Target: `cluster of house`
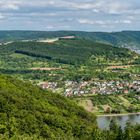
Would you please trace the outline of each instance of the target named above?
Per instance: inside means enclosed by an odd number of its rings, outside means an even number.
[[[126,81],[84,81],[77,83],[79,82],[71,81],[65,81],[64,84],[63,89],[64,87],[64,95],[68,97],[73,96],[80,96],[84,94],[99,94],[104,95],[104,94],[108,95],[118,93],[118,94],[121,93],[127,94],[127,93],[135,91],[134,92],[140,93],[140,81],[134,81],[130,82]],[[49,89],[54,91],[58,88],[59,88],[57,83],[53,82],[42,82],[44,83],[40,83],[39,86],[44,89]]]
[[[57,83],[55,82],[42,82],[38,84],[42,89],[49,89],[53,91],[57,88]]]
[[[89,83],[87,82],[82,82],[78,83],[73,81],[66,81],[65,84],[65,88],[64,95],[67,96],[80,95],[84,94],[88,94],[90,92],[90,88],[87,87],[89,87]]]
[[[65,90],[66,88],[64,95],[66,96],[70,96],[77,95],[79,96],[83,94],[102,94],[102,95],[106,94],[110,95],[108,94],[118,93],[122,93],[126,94],[133,91],[139,93],[140,93],[140,81],[134,81],[130,82],[122,81],[109,81],[99,82],[99,81],[81,82],[79,83],[71,81],[67,81],[65,85]]]

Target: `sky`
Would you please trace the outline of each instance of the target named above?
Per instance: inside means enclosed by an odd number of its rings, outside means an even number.
[[[109,32],[111,31],[134,30],[140,30],[140,0],[0,0],[0,30],[40,30],[44,31],[65,30],[72,30],[93,31],[105,31]]]

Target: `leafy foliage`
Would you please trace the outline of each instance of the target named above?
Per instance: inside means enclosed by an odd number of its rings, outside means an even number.
[[[38,138],[50,138],[52,139],[60,137],[72,137],[79,138],[83,136],[87,136],[91,134],[93,129],[97,128],[96,123],[96,117],[91,114],[86,112],[83,108],[79,107],[73,102],[66,98],[56,94],[44,91],[35,86],[33,86],[29,83],[24,83],[20,81],[16,80],[12,78],[0,75],[0,135],[5,136],[12,138],[19,135],[19,136],[28,135],[32,137],[34,136]]]

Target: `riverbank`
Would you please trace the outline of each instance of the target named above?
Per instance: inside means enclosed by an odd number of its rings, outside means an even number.
[[[118,125],[123,129],[121,130],[124,130],[127,122],[132,122],[130,123],[134,125],[136,124],[140,124],[140,112],[136,113],[129,113],[125,114],[127,113],[123,114],[111,114],[105,115],[98,117],[97,118],[97,123],[99,128],[105,130],[110,130],[110,127],[109,124],[110,126],[110,122],[113,118],[115,120]]]
[[[121,116],[134,115],[140,115],[140,112],[136,112],[138,113],[127,113],[115,114],[109,114],[97,115],[97,117],[106,117],[117,116]]]

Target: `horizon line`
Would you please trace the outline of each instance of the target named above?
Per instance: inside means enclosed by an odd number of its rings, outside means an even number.
[[[2,31],[8,31],[6,32],[11,31],[9,32],[15,31],[20,32],[24,31],[29,32],[87,32],[91,33],[95,32],[94,33],[98,32],[107,33],[120,32],[140,32],[140,30],[120,30],[116,31],[118,30],[114,31],[93,31],[81,30],[38,30],[26,29],[28,30],[24,29],[16,29],[18,30],[10,29],[3,29],[5,30],[1,29],[3,30],[0,29],[0,33]]]

